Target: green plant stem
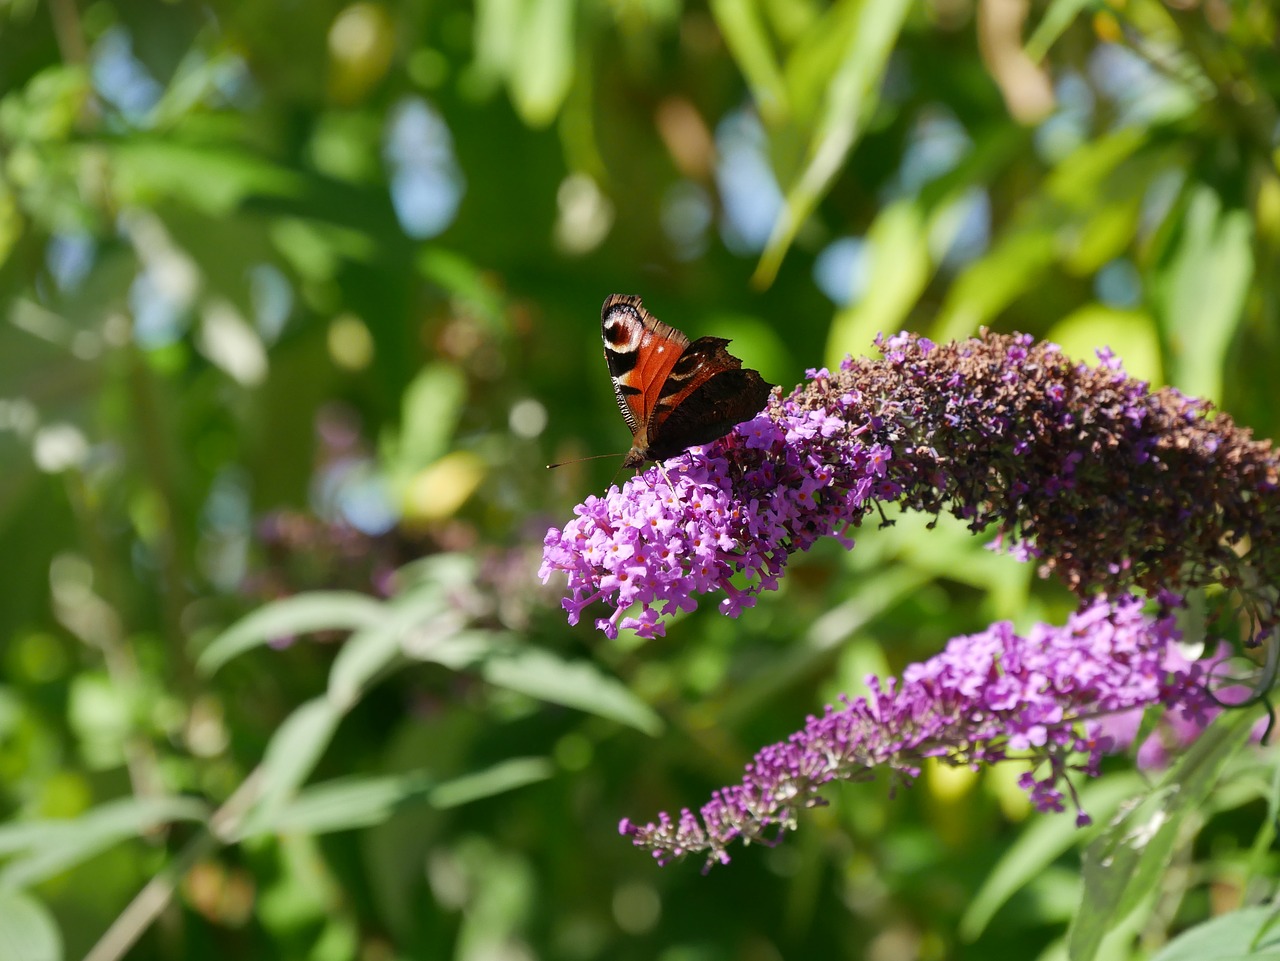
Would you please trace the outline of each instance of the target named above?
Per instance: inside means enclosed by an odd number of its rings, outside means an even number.
[[[66,473],[68,499],[77,518],[95,581],[100,585],[99,594],[103,601],[116,615],[116,619],[102,619],[92,637],[80,635],[85,642],[94,646],[101,652],[104,666],[113,684],[135,700],[141,688],[140,671],[132,650],[124,641],[127,631],[120,626],[125,608],[125,599],[111,561],[109,547],[104,537],[93,494],[83,474],[77,470]],[[125,758],[133,793],[140,797],[154,797],[163,792],[154,749],[147,736],[134,732],[125,741]]]
[[[138,439],[144,469],[153,488],[164,506],[164,528],[156,533],[154,545],[162,580],[160,601],[168,654],[173,658],[175,678],[181,690],[192,696],[196,689],[194,672],[186,653],[181,620],[188,593],[183,559],[191,556],[181,524],[182,512],[173,462],[170,456],[170,439],[164,427],[152,374],[140,351],[130,347],[127,374],[130,398],[137,422]]]
[[[80,22],[78,13],[73,0],[49,0],[48,6],[55,36],[61,57],[65,63],[81,64],[87,60],[87,46]]]
[[[225,839],[234,835],[240,818],[256,799],[261,778],[261,766],[253,771],[201,829],[164,868],[145,885],[86,955],[84,961],[120,961],[169,904],[183,876],[203,858],[225,844]]]

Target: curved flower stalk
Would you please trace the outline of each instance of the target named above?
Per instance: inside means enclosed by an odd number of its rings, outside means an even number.
[[[827,534],[844,538],[881,501],[932,513],[951,512],[979,531],[993,524],[1021,555],[1035,558],[1082,597],[1101,592],[1181,590],[1211,582],[1238,589],[1251,606],[1258,632],[1276,625],[1280,558],[1280,464],[1273,449],[1208,404],[1128,377],[1108,351],[1096,367],[1073,363],[1053,344],[986,332],[976,338],[942,346],[906,333],[880,343],[883,359],[847,360],[838,371],[810,370],[807,382],[720,441],[670,462],[671,489],[656,468],[578,506],[575,520],[546,534],[541,575],[568,574],[568,595],[563,602],[572,624],[597,601],[613,609],[595,624],[609,635],[628,627],[647,637],[663,632],[662,615],[696,607],[696,594],[722,594],[721,610],[733,616],[777,583],[789,556]]]
[[[1062,811],[1066,791],[1075,799],[1069,776],[1073,771],[1093,776],[1110,743],[1099,725],[1112,714],[1164,704],[1201,727],[1214,710],[1204,685],[1203,666],[1181,658],[1172,642],[1179,636],[1167,608],[1153,617],[1143,613],[1143,600],[1128,594],[1112,603],[1099,598],[1072,615],[1064,627],[1040,625],[1020,636],[1004,621],[982,633],[953,639],[942,653],[905,671],[900,682],[868,679],[871,694],[830,707],[786,740],[758,751],[740,783],[717,791],[697,815],[685,808],[674,818],[665,812],[644,826],[623,819],[619,831],[664,864],[687,855],[704,855],[707,867],[729,861],[728,845],[735,841],[773,843],[796,824],[799,811],[824,803],[817,791],[834,780],[869,780],[877,769],[888,769],[899,782],[911,783],[927,757],[965,766],[1016,760],[1029,766],[1020,781],[1039,810]],[[1077,805],[1077,822],[1086,825],[1089,818]]]

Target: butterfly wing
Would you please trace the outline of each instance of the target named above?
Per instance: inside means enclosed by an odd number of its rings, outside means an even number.
[[[691,344],[673,366],[659,394],[648,429],[648,456],[659,460],[673,456],[689,447],[708,443],[726,434],[737,424],[754,417],[764,406],[773,387],[753,369],[743,368],[741,361],[727,352],[728,339],[704,336]]]
[[[602,332],[605,353],[618,405],[632,433],[632,447],[624,459],[624,466],[636,467],[648,460],[663,460],[696,445],[706,444],[728,433],[736,424],[754,417],[764,407],[772,387],[755,370],[743,368],[740,360],[727,352],[728,339],[705,337],[691,343],[683,333],[659,321],[644,308],[638,295],[611,295],[602,307]]]
[[[607,298],[602,308],[602,332],[605,355],[618,406],[633,435],[633,448],[644,452],[648,445],[650,424],[661,399],[668,378],[690,342],[683,333],[661,322],[646,310],[638,296],[614,294]]]

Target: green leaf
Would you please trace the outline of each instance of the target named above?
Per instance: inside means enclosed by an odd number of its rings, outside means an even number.
[[[407,644],[406,653],[413,658],[440,664],[454,671],[473,670],[486,658],[510,643],[509,637],[499,632],[471,629],[444,636],[435,635],[417,636]]]
[[[1109,346],[1123,362],[1126,371],[1132,376],[1155,383],[1161,382],[1163,376],[1159,343],[1151,316],[1138,310],[1123,310],[1094,303],[1082,306],[1061,320],[1048,331],[1046,338],[1062,347],[1066,356],[1091,364],[1096,363],[1096,350]]]
[[[1153,956],[1151,961],[1243,961],[1280,961],[1280,930],[1277,926],[1277,908],[1269,905],[1248,908],[1209,920],[1182,933]]]
[[[483,659],[480,668],[481,676],[490,683],[549,702],[571,707],[625,724],[652,736],[659,734],[663,728],[662,720],[652,709],[615,678],[606,675],[588,661],[567,662],[546,651],[534,648],[499,651]]]
[[[475,630],[466,630],[420,645],[415,642],[408,651],[412,656],[438,663],[457,671],[470,670],[479,673],[488,683],[552,703],[560,704],[623,723],[651,735],[659,734],[664,726],[660,717],[624,685],[586,661],[567,662],[547,651],[519,645],[511,634]]]
[[[767,124],[776,124],[788,115],[787,92],[782,73],[754,0],[711,0],[711,12],[730,52],[746,80],[757,108]]]
[[[520,53],[521,15],[521,0],[475,0],[475,25],[473,33],[473,44],[475,59],[473,68],[479,76],[491,82],[509,76]]]
[[[1253,229],[1248,213],[1241,209],[1224,210],[1217,194],[1206,185],[1194,189],[1182,221],[1180,241],[1167,267],[1159,272],[1158,287],[1163,323],[1171,344],[1170,378],[1186,393],[1222,402],[1222,377],[1226,352],[1244,313],[1244,304],[1254,272]]]
[[[390,467],[395,476],[405,479],[434,462],[449,450],[466,398],[466,384],[457,366],[434,362],[423,368],[406,390],[402,402],[402,420]]]
[[[765,661],[748,677],[739,679],[717,707],[716,715],[727,728],[747,723],[778,701],[783,692],[803,679],[831,673],[831,663],[848,649],[849,642],[865,624],[919,590],[928,581],[917,572],[904,565],[887,565],[884,569],[859,579],[857,589],[841,603],[832,607],[814,621],[799,642],[790,644]],[[859,683],[865,676],[864,672],[857,675]]]
[[[293,833],[320,834],[364,828],[383,823],[400,808],[415,803],[428,803],[437,808],[452,807],[508,791],[549,778],[554,772],[554,766],[544,758],[528,757],[507,760],[485,770],[441,783],[423,770],[399,775],[335,779],[305,788],[291,801],[279,809],[272,824],[263,826],[265,830]]]
[[[963,941],[974,941],[983,933],[999,909],[1011,898],[1048,869],[1061,854],[1097,832],[1081,830],[1069,816],[1045,815],[1034,819],[997,862],[973,897],[960,922],[959,931]],[[1085,787],[1081,792],[1081,805],[1099,824],[1109,821],[1124,801],[1142,790],[1146,782],[1139,774],[1130,772],[1106,777]]]
[[[425,800],[429,790],[434,787],[434,780],[420,771],[411,774],[376,777],[354,777],[327,781],[304,788],[293,800],[280,808],[269,830],[296,833],[319,834],[369,827],[383,822],[398,808],[414,800]]]
[[[209,643],[197,658],[197,668],[205,674],[212,674],[234,657],[277,638],[323,630],[355,630],[384,624],[389,616],[384,603],[358,592],[336,591],[317,591],[297,595],[269,603],[241,619]]]
[[[1157,890],[1169,865],[1185,819],[1198,811],[1239,748],[1247,741],[1257,716],[1255,711],[1235,711],[1221,714],[1200,736],[1172,768],[1161,785],[1096,838],[1086,849],[1082,862],[1084,884],[1083,899],[1069,934],[1069,954],[1073,961],[1089,961],[1095,957],[1106,933],[1121,923],[1142,902]]]
[[[1097,8],[1101,6],[1100,0],[1052,0],[1036,28],[1028,39],[1024,48],[1027,55],[1032,61],[1038,62],[1047,55],[1050,48],[1074,21],[1081,11],[1087,8]]]
[[[545,126],[554,119],[569,90],[574,64],[574,0],[525,0],[523,22],[518,51],[510,66],[509,83],[514,104],[525,123],[535,127]]]
[[[786,253],[799,230],[841,168],[874,107],[878,84],[912,3],[908,0],[841,0],[839,10],[852,16],[854,23],[840,65],[829,81],[822,110],[809,145],[803,170],[787,190],[783,207],[753,277],[753,283],[762,287],[771,284]]]
[[[1053,260],[1057,252],[1056,230],[1051,224],[1039,224],[1016,228],[1005,236],[988,255],[970,265],[951,287],[943,307],[935,321],[935,337],[940,340],[950,340],[970,336],[1037,281]]]
[[[840,67],[857,22],[858,10],[852,4],[835,4],[810,21],[787,55],[785,67],[785,78],[791,124],[797,134],[809,134],[820,114],[831,79]]]
[[[473,261],[454,251],[438,246],[430,246],[423,249],[414,263],[423,277],[442,288],[456,301],[462,305],[496,337],[500,338],[510,333],[504,299],[491,277]]]
[[[402,648],[402,632],[394,625],[384,625],[356,632],[344,642],[331,667],[328,683],[328,695],[331,702],[344,710],[349,710],[360,698],[368,685],[400,655]]]
[[[21,89],[10,93],[0,101],[0,131],[9,142],[33,141],[44,144],[70,139],[87,101],[92,95],[92,77],[84,65],[59,65],[44,68],[29,79]]]
[[[508,791],[549,778],[554,772],[553,764],[545,758],[528,757],[511,759],[497,764],[483,771],[471,774],[443,783],[431,791],[429,799],[433,806],[444,809],[458,806]]]
[[[136,137],[114,143],[111,149],[111,163],[117,178],[117,190],[131,202],[150,204],[156,200],[173,198],[213,217],[227,216],[251,196],[298,198],[304,195],[304,181],[294,173],[263,160],[260,155],[213,143],[189,143],[174,139],[147,139]]]
[[[448,637],[458,632],[465,622],[465,615],[451,606],[444,595],[443,584],[429,582],[410,590],[384,605],[386,623],[354,633],[341,647],[330,670],[328,689],[330,701],[347,711],[363,694],[371,683],[398,658],[405,654],[405,643],[418,644]],[[434,565],[435,571],[447,574],[451,565]]]
[[[257,774],[261,779],[255,801],[246,813],[235,835],[240,840],[259,834],[273,831],[279,822],[280,812],[293,798],[312,771],[329,744],[343,715],[342,711],[324,695],[303,703],[288,716],[272,736]]]
[[[971,336],[980,326],[989,322],[1017,298],[1034,288],[1061,253],[1061,240],[1066,226],[1082,219],[1108,197],[1115,171],[1145,144],[1145,135],[1139,130],[1124,128],[1101,139],[1085,143],[1059,162],[1046,182],[1044,193],[1027,202],[987,255],[968,266],[952,286],[934,323],[933,336],[940,341]]]
[[[64,954],[61,935],[53,915],[43,903],[25,894],[16,892],[0,892],[0,956],[7,961],[61,961]]]
[[[104,803],[75,818],[16,823],[0,826],[0,852],[23,852],[0,869],[0,889],[24,887],[39,883],[67,870],[121,841],[140,836],[159,826],[176,821],[204,821],[208,815],[208,806],[192,798],[168,797],[142,799],[130,797]]]
[[[864,298],[838,311],[831,326],[826,353],[827,363],[834,367],[848,354],[862,354],[868,349],[877,333],[900,330],[910,309],[914,306],[932,273],[921,210],[914,200],[900,200],[886,207],[877,218],[867,235],[871,265],[868,272],[871,279]]]

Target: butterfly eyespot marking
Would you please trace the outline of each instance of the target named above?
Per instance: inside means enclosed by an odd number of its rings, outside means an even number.
[[[618,406],[632,434],[632,446],[624,458],[624,466],[638,467],[649,460],[661,461],[694,446],[704,445],[728,433],[735,425],[755,416],[764,406],[773,387],[762,379],[757,371],[743,367],[741,361],[726,350],[729,340],[707,336],[691,342],[682,332],[663,323],[645,309],[639,296],[614,294],[605,300],[601,313],[604,350]]]

